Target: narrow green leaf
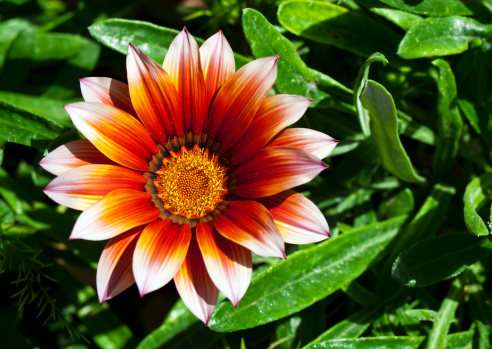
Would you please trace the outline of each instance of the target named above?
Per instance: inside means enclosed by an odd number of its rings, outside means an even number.
[[[364,57],[368,57],[376,51],[392,57],[400,39],[399,35],[389,27],[373,20],[369,17],[334,4],[317,1],[290,0],[283,3],[279,6],[278,17],[280,24],[289,31],[297,35],[326,44],[332,45]]]
[[[294,313],[329,295],[364,272],[370,264],[396,234],[406,218],[404,216],[358,229],[308,249],[301,250],[289,256],[287,260],[278,263],[256,276],[252,281],[248,291],[236,309],[228,301],[219,305],[209,323],[210,328],[217,331],[231,331],[253,327],[276,320]]]
[[[281,349],[288,349],[295,348],[294,341],[296,338],[297,331],[302,320],[301,316],[294,316],[281,323],[276,329],[276,334],[277,342]]]
[[[433,167],[433,174],[435,178],[439,178],[448,173],[452,163],[457,153],[462,130],[463,126],[463,122],[457,104],[457,92],[455,79],[451,68],[447,62],[441,59],[437,59],[431,63],[435,66],[439,68],[439,75],[437,79],[438,95],[438,111],[439,115],[438,124],[438,129]]]
[[[409,337],[405,336],[393,337],[379,337],[375,338],[369,337],[354,339],[339,339],[322,342],[318,342],[317,344],[303,347],[303,349],[340,348],[347,349],[345,348],[374,349],[376,348],[381,349],[385,348],[398,349],[416,348],[424,341],[425,337]]]
[[[313,106],[324,100],[323,106],[331,106],[341,110],[351,110],[350,96],[352,91],[333,79],[319,72],[309,69],[299,56],[296,49],[290,41],[280,34],[280,32],[272,25],[267,20],[260,12],[252,9],[244,9],[242,20],[244,33],[255,58],[259,58],[281,54],[278,63],[278,75],[275,85],[279,92],[300,95],[313,99]],[[323,83],[323,90],[317,86],[321,80]]]
[[[380,1],[400,10],[430,16],[440,16],[463,15],[472,15],[473,13],[471,9],[464,4],[464,1],[456,0],[422,0],[417,2],[413,2],[402,0],[380,0]]]
[[[488,110],[484,107],[473,103],[465,99],[458,99],[458,104],[461,111],[475,131],[479,134],[485,143],[492,149],[492,123],[490,122]],[[481,89],[478,86],[477,90]]]
[[[127,55],[128,44],[132,43],[137,46],[147,55],[161,65],[171,43],[179,32],[178,30],[158,26],[148,22],[120,19],[106,19],[108,20],[98,21],[89,27],[89,31],[92,36],[102,44],[123,54]],[[236,70],[251,60],[235,53],[236,65]],[[203,44],[203,39],[195,37],[199,45]]]
[[[432,238],[416,243],[404,251],[396,260],[393,266],[392,275],[399,282],[407,286],[414,286],[421,287],[430,285],[443,280],[448,279],[460,273],[467,267],[479,260],[486,254],[492,250],[492,242],[487,239],[474,237],[465,233],[452,233]]]
[[[413,211],[414,207],[414,198],[411,190],[407,188],[398,191],[395,195],[391,196],[383,201],[379,206],[377,211],[379,219],[386,219],[394,217],[400,215],[404,214],[408,214]]]
[[[373,306],[377,304],[381,303],[381,298],[380,298],[372,292],[355,280],[350,283],[342,288],[342,289],[347,295],[360,304],[366,306]]]
[[[370,119],[369,112],[363,107],[360,98],[360,96],[368,78],[369,74],[370,67],[373,62],[381,62],[385,67],[388,63],[388,60],[381,53],[377,52],[371,55],[364,63],[360,69],[357,77],[354,84],[354,92],[353,97],[362,131],[365,135],[370,136],[370,125],[369,127]]]
[[[397,132],[397,122],[396,109],[391,94],[381,85],[371,80],[368,80],[361,96],[362,105],[370,111],[370,122],[371,134],[377,148],[382,165],[390,172],[402,180],[413,183],[425,183],[425,179],[417,174],[411,163],[409,158],[402,145]]]
[[[398,54],[402,57],[408,59],[437,56],[442,56],[456,54],[466,51],[470,42],[475,39],[492,40],[492,26],[482,24],[472,19],[458,16],[450,16],[452,17],[434,18],[428,18],[418,23],[408,31],[399,45],[398,50]]]
[[[398,132],[403,135],[410,137],[416,140],[429,145],[435,145],[435,136],[433,131],[428,127],[423,125],[416,121],[410,116],[398,110],[397,112],[398,118]]]
[[[376,14],[385,18],[394,24],[407,31],[414,25],[424,19],[421,16],[404,11],[396,9],[386,4],[379,0],[358,0],[358,2],[367,7],[372,12]]]
[[[472,234],[476,236],[488,236],[490,230],[477,212],[485,204],[486,200],[492,198],[492,173],[486,173],[471,181],[467,186],[463,197],[464,209],[464,218],[467,229]]]

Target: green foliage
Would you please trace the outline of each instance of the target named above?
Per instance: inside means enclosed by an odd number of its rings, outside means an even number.
[[[169,2],[124,0],[118,5],[101,2],[65,2],[57,0],[0,0],[0,288],[3,302],[0,308],[0,332],[4,346],[11,348],[253,348],[491,348],[492,336],[491,262],[492,146],[492,1],[488,0],[310,0],[205,0],[201,2]],[[221,295],[215,313],[206,327],[189,311],[171,285],[140,300],[135,286],[100,306],[95,290],[95,271],[104,243],[68,239],[78,214],[51,202],[41,191],[54,178],[37,165],[41,157],[61,144],[80,138],[62,105],[82,100],[78,79],[89,76],[106,76],[126,81],[125,54],[131,41],[160,65],[173,39],[185,25],[200,43],[221,28],[234,50],[237,69],[256,58],[278,55],[278,76],[272,92],[301,95],[313,100],[305,116],[294,125],[324,132],[339,140],[339,145],[326,161],[331,167],[312,182],[296,189],[316,203],[329,222],[332,237],[326,242],[305,246],[287,246],[287,260],[254,257],[255,268],[249,290],[236,308]]]

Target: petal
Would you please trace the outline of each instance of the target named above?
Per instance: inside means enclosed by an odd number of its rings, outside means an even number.
[[[251,252],[247,249],[223,237],[214,229],[212,224],[200,223],[196,229],[197,239],[208,273],[216,286],[225,296],[231,300],[232,304],[236,307],[246,292],[251,280],[252,272],[252,259]]]
[[[265,206],[270,212],[285,242],[293,244],[306,244],[318,242],[327,239],[330,235],[330,231],[326,219],[316,205],[311,201],[302,195],[290,190],[275,195],[256,199],[259,202]]]
[[[179,270],[174,277],[176,287],[183,301],[190,311],[199,319],[206,324],[211,316],[217,302],[219,291],[210,278],[208,274],[202,257],[196,239],[192,239],[185,259]]]
[[[272,142],[268,144],[268,147],[277,146],[287,146],[302,149],[312,154],[320,159],[323,159],[331,153],[338,143],[338,141],[327,135],[321,132],[309,129],[301,128],[291,128],[285,130],[276,137]]]
[[[229,151],[232,155],[232,165],[238,164],[250,159],[256,154],[276,135],[285,128],[299,120],[305,112],[312,100],[301,96],[281,94],[266,97],[263,101],[252,123],[238,141],[233,145]]]
[[[136,246],[133,258],[133,273],[141,296],[158,289],[162,287],[170,281],[178,271],[186,257],[191,238],[191,231],[188,224],[179,225],[173,223],[168,219],[164,220],[159,220],[148,225],[141,234]]]
[[[244,163],[237,169],[238,183],[235,193],[240,196],[247,198],[253,198],[273,195],[296,186],[309,182],[328,166],[313,155],[301,149],[289,147],[268,147],[260,151],[256,157]]]
[[[207,130],[209,137],[214,137],[221,141],[222,148],[226,150],[239,139],[252,121],[252,116],[255,115],[263,100],[274,84],[277,74],[277,64],[278,56],[258,59],[245,65],[226,81],[217,93],[210,110],[209,117],[209,126]]]
[[[85,139],[81,140],[78,140],[67,143],[57,148],[51,152],[39,162],[39,165],[47,171],[57,176],[72,169],[89,164],[116,164],[99,151],[89,140]]]
[[[79,80],[82,94],[85,101],[88,102],[97,102],[113,106],[122,110],[134,116],[137,115],[131,103],[129,92],[128,85],[117,80],[105,77],[87,77]]]
[[[216,229],[222,236],[239,244],[255,253],[255,254],[267,257],[276,257],[285,258],[285,250],[284,243],[269,211],[262,205],[255,201],[249,200],[243,200],[239,201],[231,201],[223,213],[219,214],[214,217],[214,224]]]
[[[124,166],[141,171],[146,171],[152,154],[158,153],[158,149],[155,143],[143,126],[132,116],[114,107],[100,103],[86,102],[80,102],[67,105],[65,107],[77,129],[99,149],[104,154],[112,160]]]
[[[106,165],[98,165],[94,164],[79,167],[64,173],[48,184],[44,191],[46,195],[59,204],[78,210],[85,210],[97,201],[110,192],[117,189],[131,189],[143,192],[146,179],[141,173],[120,166]]]
[[[228,78],[234,74],[235,70],[235,61],[233,51],[221,30],[214,35],[205,41],[200,48],[200,56],[204,79],[208,94],[208,101],[210,101],[215,93],[224,83]]]
[[[125,231],[140,225],[152,222],[159,217],[160,211],[154,207],[149,193],[126,189],[120,189],[111,192],[90,207],[80,215],[75,224],[70,239],[74,239],[78,238],[97,241],[112,238]]]
[[[169,76],[161,67],[132,44],[129,43],[127,59],[127,70],[131,100],[134,107],[140,119],[150,133],[159,143],[163,144],[167,142],[168,137],[178,136],[183,137],[184,133],[182,116],[178,98],[178,94]]]
[[[104,249],[99,260],[96,279],[98,296],[101,304],[105,301],[117,295],[125,290],[135,282],[132,270],[132,262],[134,250],[139,236],[145,226],[140,226],[119,235],[109,240]]]
[[[184,28],[176,37],[171,44],[163,62],[163,68],[169,75],[178,93],[179,97],[180,105],[183,109],[183,114],[185,131],[192,131],[196,136],[200,134],[208,111],[207,92],[201,66],[199,49],[195,40],[188,31]]]

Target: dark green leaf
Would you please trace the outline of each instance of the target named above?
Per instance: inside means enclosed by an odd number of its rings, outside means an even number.
[[[408,214],[413,211],[414,207],[414,200],[413,195],[411,189],[405,188],[394,195],[388,198],[381,203],[378,208],[377,212],[380,219],[386,219],[394,217],[400,215],[404,214]]]
[[[463,99],[459,99],[458,104],[461,111],[475,131],[479,134],[486,144],[492,149],[492,123],[489,117],[487,109],[479,105],[474,104],[467,100]]]
[[[21,19],[12,19],[4,22],[0,24],[0,68],[3,67],[6,58],[8,54],[10,48],[12,44],[16,39],[20,32],[25,29],[30,27],[29,22]]]
[[[435,141],[435,136],[433,131],[428,127],[421,124],[408,115],[399,110],[397,111],[398,119],[398,132],[403,135],[410,137],[416,140],[429,145],[434,145]]]
[[[366,306],[373,306],[377,304],[381,303],[381,298],[380,298],[372,292],[367,289],[356,280],[355,280],[350,283],[342,288],[342,289],[347,295],[360,304]]]
[[[399,337],[386,337],[349,339],[339,339],[322,342],[318,342],[317,344],[305,346],[303,349],[339,348],[377,349],[383,349],[387,348],[396,349],[401,349],[416,348],[423,342],[425,337],[407,337],[401,336]]]
[[[463,197],[464,209],[464,218],[467,229],[472,234],[476,236],[485,236],[489,234],[489,229],[477,212],[485,203],[486,200],[492,198],[492,173],[486,173],[471,181],[467,186]]]
[[[462,233],[453,233],[436,237],[419,242],[402,252],[393,265],[392,276],[398,281],[407,286],[415,286],[420,287],[427,286],[452,277],[460,273],[467,267],[479,260],[492,249],[492,242],[487,239],[474,237],[468,234]]]
[[[452,16],[441,18],[428,18],[418,23],[407,32],[400,44],[398,48],[398,54],[402,57],[408,59],[412,59],[425,57],[440,56],[456,54],[463,52],[468,49],[468,44],[473,40],[477,39],[492,40],[492,26],[482,24],[472,19],[458,16]]]
[[[413,183],[425,183],[425,179],[417,174],[411,163],[409,158],[402,145],[397,132],[397,122],[396,109],[391,94],[381,85],[371,80],[368,80],[361,96],[362,105],[369,110],[371,119],[370,123],[371,133],[373,139],[376,145],[382,165],[390,172],[402,180]]]
[[[228,302],[223,302],[216,310],[209,324],[212,329],[218,331],[231,331],[253,327],[284,317],[303,309],[332,293],[364,272],[377,255],[381,252],[398,231],[406,217],[397,218],[358,229],[308,249],[304,249],[289,256],[287,260],[277,263],[253,279],[248,291],[236,309]]]

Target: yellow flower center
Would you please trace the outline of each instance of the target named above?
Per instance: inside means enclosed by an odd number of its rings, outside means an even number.
[[[195,145],[192,149],[188,149],[182,146],[180,152],[170,152],[170,155],[162,160],[162,166],[160,170],[156,172],[157,176],[154,181],[157,192],[165,207],[170,213],[186,217],[188,219],[195,219],[200,218],[207,214],[212,212],[228,193],[226,170],[218,161],[218,157],[209,153],[208,149],[203,149]]]

